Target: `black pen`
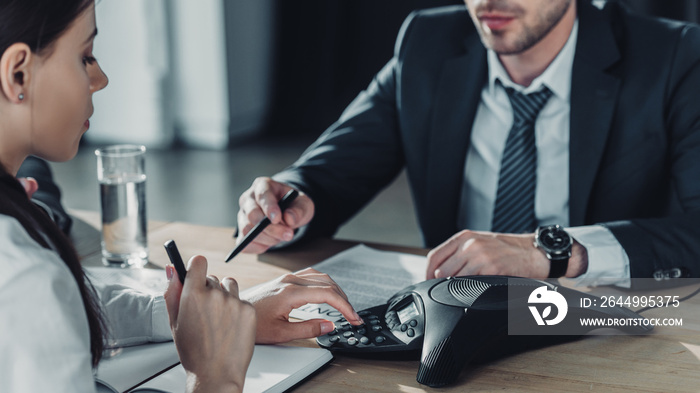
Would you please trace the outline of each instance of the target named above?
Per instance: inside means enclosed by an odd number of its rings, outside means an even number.
[[[268,217],[264,217],[244,238],[230,253],[226,258],[224,262],[228,262],[241,251],[271,223]],[[292,189],[284,195],[282,199],[279,202],[279,206],[282,212],[282,213],[287,209],[294,199],[298,196],[298,192],[296,190]]]
[[[173,264],[178,274],[180,281],[183,285],[187,272],[184,263],[175,243],[174,240],[168,240],[164,245],[165,248],[170,260]]]

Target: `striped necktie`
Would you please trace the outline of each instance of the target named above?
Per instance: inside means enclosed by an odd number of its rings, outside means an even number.
[[[514,120],[513,125],[507,138],[502,158],[497,192],[492,223],[492,231],[499,233],[515,233],[532,232],[537,226],[537,220],[535,216],[535,196],[537,161],[537,153],[534,124],[539,113],[553,92],[544,86],[537,92],[526,95],[520,93],[511,88],[506,88],[511,103]]]

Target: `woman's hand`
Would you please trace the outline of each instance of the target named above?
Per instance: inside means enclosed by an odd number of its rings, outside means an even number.
[[[251,303],[256,309],[258,321],[256,336],[256,343],[266,344],[279,343],[302,338],[309,338],[328,333],[334,329],[333,322],[322,319],[316,319],[300,322],[289,322],[289,313],[294,309],[309,303],[327,303],[338,310],[352,324],[360,326],[363,322],[348,301],[347,297],[338,285],[327,275],[310,268],[295,273],[291,273],[257,287],[243,292],[242,297]]]
[[[221,282],[214,276],[207,277],[207,260],[201,256],[196,256],[189,260],[188,274],[184,284],[181,284],[172,266],[166,266],[166,272],[170,281],[165,297],[173,336],[182,364],[188,375],[187,392],[195,392],[242,391],[247,368],[253,353],[256,321],[255,309],[248,303],[239,299],[238,286],[235,280],[227,277]]]

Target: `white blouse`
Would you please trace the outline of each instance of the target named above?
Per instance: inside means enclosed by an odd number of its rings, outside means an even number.
[[[82,300],[74,277],[56,252],[44,248],[31,238],[18,221],[8,216],[0,215],[0,392],[65,392],[78,393],[95,391],[91,362],[89,327]],[[100,298],[110,331],[109,345],[132,345],[153,341],[166,341],[172,339],[163,297],[146,295],[125,287],[93,282]]]

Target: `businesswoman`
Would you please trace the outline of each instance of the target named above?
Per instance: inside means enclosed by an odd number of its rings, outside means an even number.
[[[221,280],[206,275],[207,260],[200,256],[191,258],[189,275],[183,287],[170,266],[165,270],[171,282],[164,298],[141,295],[115,286],[92,285],[86,276],[69,241],[45,213],[30,202],[28,195],[36,186],[14,178],[23,160],[30,154],[56,161],[70,160],[77,151],[80,138],[88,129],[92,110],[92,94],[104,88],[108,81],[92,54],[93,42],[96,32],[94,0],[0,0],[0,334],[0,392],[94,392],[93,370],[107,346],[174,339],[183,365],[188,373],[187,392],[241,391],[255,342],[276,342],[321,334],[333,328],[328,321],[287,322],[287,315],[291,309],[308,301],[332,303],[350,320],[360,320],[337,285],[327,276],[311,270],[285,276],[255,292],[248,302],[240,300],[236,282],[229,278]]]

